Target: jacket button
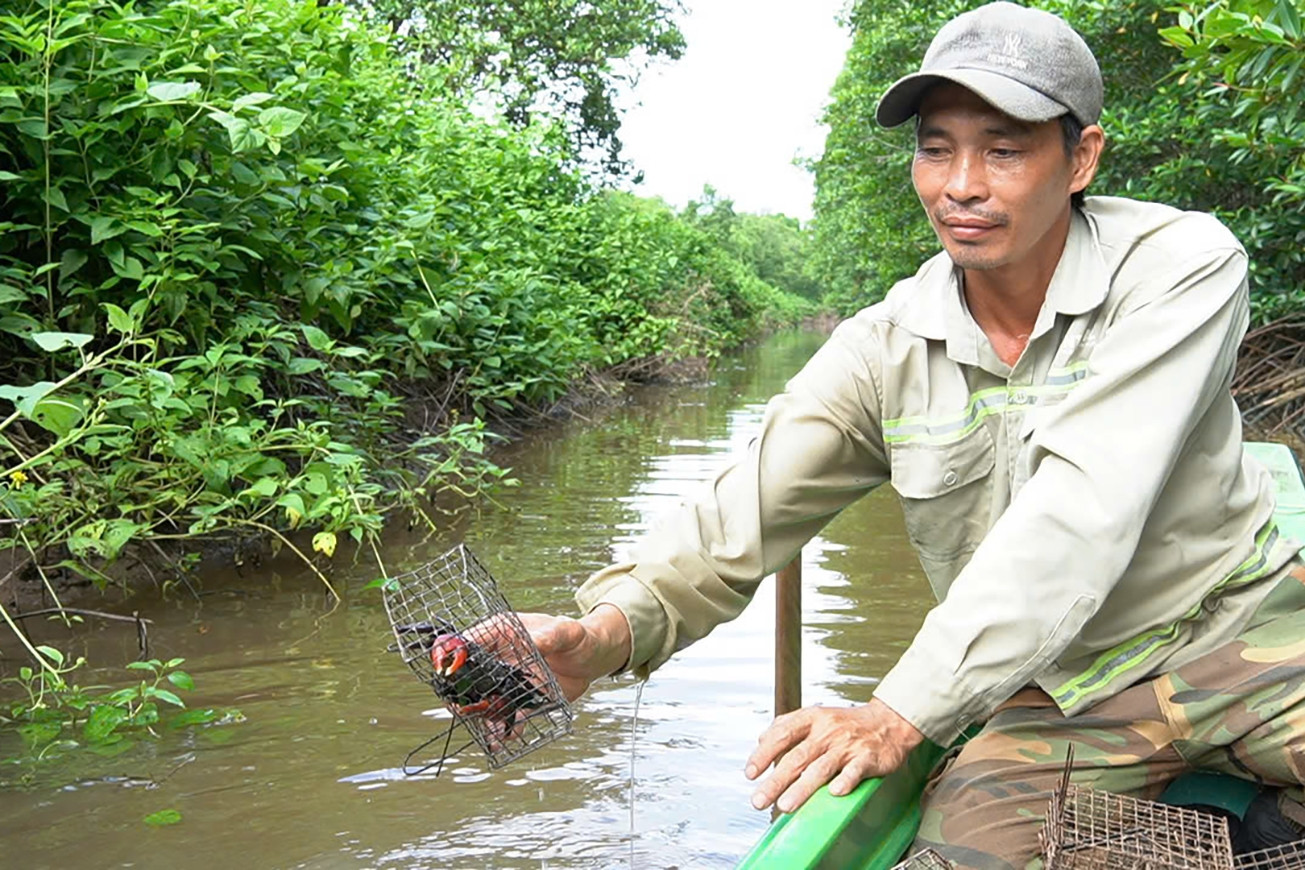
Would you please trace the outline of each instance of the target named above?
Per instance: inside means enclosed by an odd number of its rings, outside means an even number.
[[[953,471],[947,471],[944,475],[942,479],[943,484],[948,487],[952,486],[957,482],[958,478],[957,474]]]

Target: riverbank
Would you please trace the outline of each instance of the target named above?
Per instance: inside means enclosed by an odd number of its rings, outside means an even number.
[[[19,621],[27,612],[59,607],[117,609],[114,601],[150,588],[168,597],[197,597],[203,588],[202,577],[228,568],[241,572],[257,569],[265,561],[288,547],[329,580],[336,557],[314,549],[314,530],[239,528],[226,535],[169,537],[125,544],[112,562],[98,566],[94,575],[78,571],[75,565],[50,564],[37,571],[30,554],[13,547],[0,556],[0,605],[11,609]],[[482,419],[481,441],[472,450],[480,475],[473,488],[453,486],[434,492],[434,498],[389,505],[385,520],[438,533],[442,524],[516,481],[498,457],[521,437],[546,437],[548,432],[573,421],[587,422],[611,412],[628,398],[630,388],[651,384],[698,384],[711,375],[711,356],[672,357],[661,355],[626,361],[602,371],[586,373],[559,398],[539,407],[520,403]],[[424,437],[448,438],[451,421],[459,419],[467,400],[445,390],[439,402],[432,397],[439,391],[408,389],[403,415],[414,431],[428,431]],[[838,320],[825,315],[806,319],[800,327],[803,331],[829,333]],[[344,541],[338,558],[346,563],[367,555],[367,543]],[[469,464],[446,470],[464,481],[470,476]],[[392,445],[397,453],[411,448],[411,442]],[[741,344],[749,345],[766,338],[763,333]],[[444,429],[424,430],[438,420]]]

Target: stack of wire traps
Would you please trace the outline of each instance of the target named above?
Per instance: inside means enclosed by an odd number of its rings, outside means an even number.
[[[1040,835],[1046,870],[1230,870],[1234,866],[1227,819],[1207,813],[1124,796],[1067,783],[1052,796],[1047,821]]]
[[[420,681],[431,686],[454,718],[450,728],[413,750],[403,768],[408,776],[435,768],[437,776],[445,760],[470,745],[470,741],[450,751],[450,739],[438,759],[413,770],[408,763],[416,753],[462,726],[485,754],[490,768],[496,769],[570,732],[574,715],[555,678],[522,623],[499,590],[493,576],[463,544],[417,569],[386,580],[382,586],[384,602],[400,656]],[[451,677],[437,672],[431,653],[434,645],[448,645],[454,637],[465,658]]]

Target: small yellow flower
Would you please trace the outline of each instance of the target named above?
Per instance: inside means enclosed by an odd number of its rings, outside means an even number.
[[[9,476],[10,484],[13,489],[18,489],[25,483],[28,481],[28,476],[21,470],[13,471]]]

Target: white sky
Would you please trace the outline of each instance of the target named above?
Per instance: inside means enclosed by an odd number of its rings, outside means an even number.
[[[851,37],[835,21],[846,0],[684,0],[688,13],[680,23],[688,46],[680,61],[659,64],[645,73],[632,95],[639,104],[627,111],[619,134],[625,145],[623,153],[646,178],[634,191],[645,196],[660,196],[677,207],[700,196],[704,183],[710,184],[742,211],[782,213],[805,220],[811,218],[812,180],[809,171],[793,165],[794,158],[817,158],[823,150],[825,130],[817,123],[843,61]]]

